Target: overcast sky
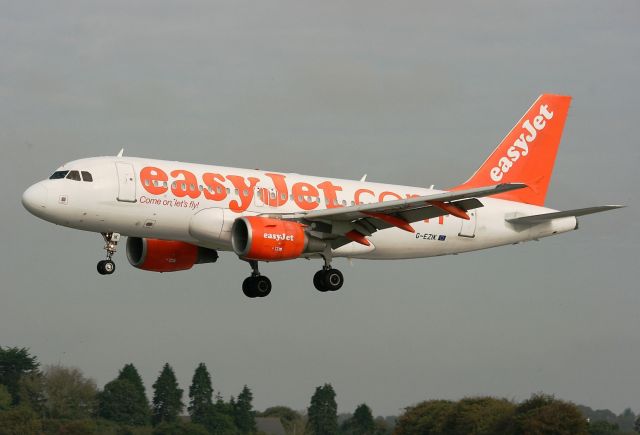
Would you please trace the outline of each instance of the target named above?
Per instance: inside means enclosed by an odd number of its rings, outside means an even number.
[[[0,141],[1,153],[0,346],[26,346],[44,363],[75,364],[102,386],[126,363],[134,362],[149,389],[165,361],[172,364],[185,391],[197,364],[204,361],[212,372],[214,388],[226,397],[237,394],[245,383],[253,389],[257,409],[279,404],[305,409],[315,387],[329,381],[335,388],[340,411],[348,412],[364,401],[378,414],[393,414],[420,400],[486,394],[521,400],[538,390],[597,408],[640,410],[640,368],[639,211],[640,3],[636,1],[437,2],[415,1],[74,1],[0,1]],[[119,269],[113,277],[99,277],[94,264],[103,257],[101,236],[58,227],[33,217],[19,204],[22,191],[66,161],[89,156],[116,154],[123,146],[127,155],[304,173],[355,179],[368,172],[370,181],[445,188],[463,181],[476,169],[542,91],[574,96],[547,201],[549,207],[567,209],[602,204],[629,204],[627,209],[581,218],[579,231],[542,241],[455,256],[409,261],[335,263],[345,274],[346,284],[338,293],[320,294],[310,282],[321,262],[301,260],[263,266],[275,287],[268,299],[248,300],[240,290],[249,267],[228,252],[216,263],[173,274],[146,273],[129,266],[122,248],[115,257]]]

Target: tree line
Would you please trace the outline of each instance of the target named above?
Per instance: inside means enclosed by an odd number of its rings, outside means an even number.
[[[490,397],[465,398],[458,401],[430,400],[408,407],[400,417],[374,418],[371,409],[363,402],[351,415],[338,414],[335,390],[330,383],[316,388],[305,411],[299,412],[284,406],[271,407],[260,413],[253,409],[253,393],[246,384],[238,395],[225,400],[219,392],[214,396],[210,373],[203,362],[195,370],[186,397],[179,385],[172,367],[166,363],[152,386],[152,401],[148,400],[142,378],[133,364],[125,364],[116,377],[99,390],[93,380],[86,377],[77,368],[54,365],[42,368],[37,360],[26,348],[0,347],[0,435],[56,434],[153,435],[222,435],[259,434],[256,423],[256,417],[274,417],[279,419],[288,435],[357,435],[524,434],[620,435],[640,432],[640,421],[630,409],[618,416],[608,411],[595,411],[542,394],[535,394],[521,403]]]

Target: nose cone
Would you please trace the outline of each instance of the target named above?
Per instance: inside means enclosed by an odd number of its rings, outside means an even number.
[[[22,198],[22,203],[25,208],[31,213],[37,216],[41,215],[45,211],[48,192],[45,186],[42,185],[42,183],[36,183],[30,187],[23,193]]]

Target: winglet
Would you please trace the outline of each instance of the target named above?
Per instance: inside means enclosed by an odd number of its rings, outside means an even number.
[[[116,157],[120,157],[119,158],[123,156],[124,148],[122,148],[119,152]]]

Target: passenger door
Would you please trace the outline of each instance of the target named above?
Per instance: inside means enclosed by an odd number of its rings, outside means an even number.
[[[119,186],[117,200],[123,202],[136,202],[136,181],[135,172],[132,164],[121,162],[117,162],[116,165]]]

